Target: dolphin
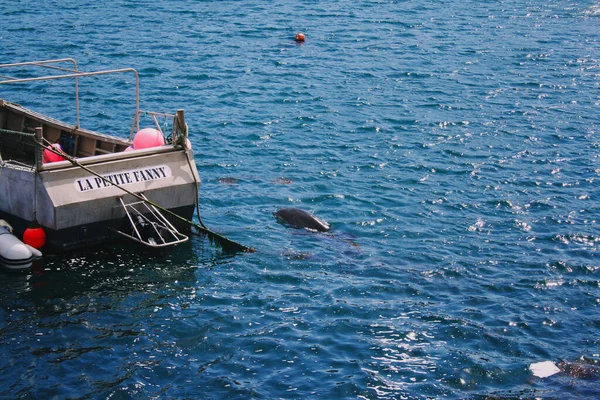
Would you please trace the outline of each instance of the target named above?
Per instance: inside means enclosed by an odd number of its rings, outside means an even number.
[[[303,210],[295,208],[284,208],[272,213],[279,220],[295,228],[304,228],[310,230],[321,232],[328,232],[330,229],[330,225],[325,221],[319,219],[313,215]]]

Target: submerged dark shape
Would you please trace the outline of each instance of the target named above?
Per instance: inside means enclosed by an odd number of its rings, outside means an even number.
[[[218,182],[225,184],[234,185],[232,184],[236,184],[240,181],[236,178],[230,177],[222,177],[218,179]]]
[[[575,362],[569,362],[563,361],[558,363],[558,368],[564,373],[569,376],[574,378],[585,379],[598,379],[600,376],[600,367],[596,361],[581,357],[581,359]]]
[[[276,183],[284,185],[291,184],[292,182],[293,181],[284,177],[281,177],[277,179],[276,178],[275,183]]]
[[[286,223],[295,228],[303,228],[320,232],[326,232],[330,230],[330,225],[325,221],[319,219],[313,215],[303,210],[295,208],[284,208],[272,213],[277,219]]]

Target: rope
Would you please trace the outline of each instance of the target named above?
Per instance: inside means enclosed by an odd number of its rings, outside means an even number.
[[[227,238],[217,233],[213,232],[209,229],[200,221],[202,225],[197,224],[137,194],[126,189],[119,185],[105,178],[99,174],[78,162],[77,160],[64,152],[52,147],[46,147],[46,149],[54,153],[63,157],[69,161],[75,166],[79,167],[91,174],[114,186],[137,199],[153,206],[171,216],[196,228],[210,237],[214,241],[219,242],[223,249],[230,249],[235,251],[254,252],[254,249],[243,245]],[[34,140],[40,146],[45,148],[44,144]],[[196,199],[198,199],[198,193],[196,190]],[[45,138],[41,139],[49,143]],[[196,201],[196,205],[198,205],[198,201]]]
[[[200,225],[206,229],[208,229],[204,223],[203,222],[200,214],[199,201],[199,182],[195,179],[195,175],[194,177],[194,181],[196,188],[195,194],[196,210],[198,217],[198,218]],[[186,151],[185,153],[189,168],[193,176],[193,167],[192,167],[190,158],[188,152]]]
[[[193,169],[189,155],[187,151],[185,153],[189,168],[191,172],[194,177],[194,181],[196,188],[196,210],[198,218],[200,225],[206,229],[208,229],[202,220],[200,212],[199,203],[199,183],[196,179],[193,173]],[[187,124],[181,128],[180,123],[178,118],[174,118],[174,124],[173,132],[184,132],[184,135],[176,135],[177,137],[174,146],[180,145],[185,148],[187,145],[182,138],[187,137],[186,133],[188,130]]]
[[[0,129],[0,133],[5,134],[11,134],[25,136],[34,137],[35,135],[35,133],[31,133],[15,131],[4,129]]]

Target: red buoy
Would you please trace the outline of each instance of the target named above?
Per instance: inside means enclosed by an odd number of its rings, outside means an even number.
[[[295,35],[295,39],[293,39],[297,42],[304,42],[305,40],[305,36],[304,34],[299,32]]]
[[[57,154],[53,151],[62,151],[62,146],[58,143],[54,143],[49,145],[44,149],[43,154],[43,162],[46,163],[50,163],[54,162],[63,161],[66,159],[60,155]]]
[[[23,235],[23,243],[24,243],[38,249],[42,248],[45,244],[46,240],[46,235],[42,227],[35,222],[31,226],[26,229]]]

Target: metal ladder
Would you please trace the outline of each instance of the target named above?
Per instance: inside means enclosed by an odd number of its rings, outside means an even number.
[[[161,248],[175,245],[181,243],[186,242],[189,238],[185,235],[181,233],[151,204],[149,204],[145,201],[138,201],[126,204],[124,203],[122,198],[118,198],[121,204],[129,221],[131,228],[131,233],[124,232],[115,228],[114,231],[127,238],[151,248]],[[147,200],[143,193],[139,195]]]

